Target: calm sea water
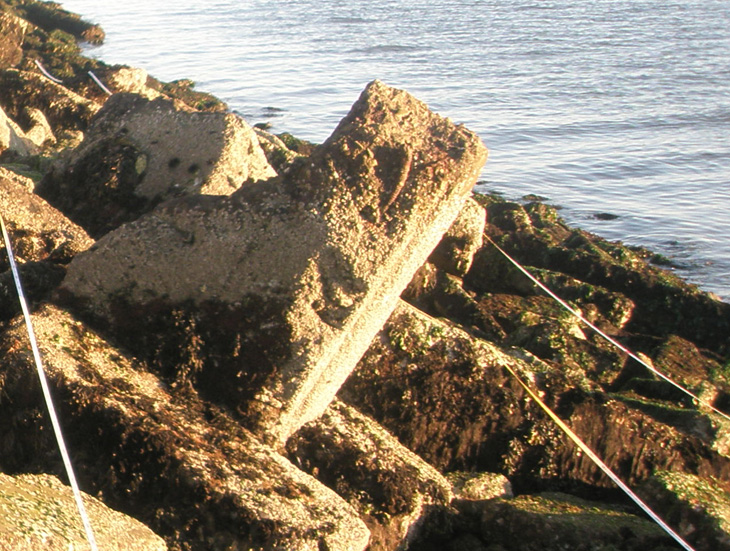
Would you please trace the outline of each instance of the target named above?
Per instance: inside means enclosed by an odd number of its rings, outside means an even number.
[[[174,3],[149,0],[68,0],[62,5],[102,25],[108,34],[106,44],[87,52],[108,62],[142,67],[163,81],[189,77],[197,82],[197,88],[214,93],[252,123],[269,121],[274,132],[286,131],[316,142],[324,141],[370,80],[378,78],[395,87],[407,89],[442,114],[477,131],[491,152],[479,189],[500,192],[512,199],[534,193],[563,208],[562,215],[571,223],[609,238],[648,247],[675,260],[682,276],[727,300],[730,296],[730,218],[727,214],[730,191],[730,3],[725,0],[390,0],[178,0]],[[596,219],[602,212],[618,216],[613,220]]]

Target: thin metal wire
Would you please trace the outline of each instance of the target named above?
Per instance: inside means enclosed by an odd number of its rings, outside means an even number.
[[[535,277],[506,252],[495,243],[492,239],[485,235],[486,239],[514,265],[545,292],[581,321],[610,343],[662,379],[675,387],[695,400],[700,404],[710,409],[730,422],[730,416],[716,408],[711,404],[705,402],[692,392],[670,378],[642,359],[603,331],[584,317],[581,313],[573,308],[552,291]]]
[[[88,541],[92,551],[98,551],[97,545],[88,515],[86,511],[65,442],[58,417],[56,412],[48,383],[43,366],[39,349],[33,328],[30,314],[12,249],[11,242],[2,215],[0,215],[0,225],[21,307],[24,317],[34,358],[44,397],[50,416],[56,438],[67,474]]]
[[[94,81],[106,94],[111,96],[113,94],[102,82],[92,71],[88,71],[88,74]]]
[[[42,73],[46,77],[53,82],[60,84],[64,83],[59,79],[50,74],[41,64],[39,60],[36,59],[35,62],[36,65]]]
[[[515,378],[528,394],[588,457],[622,490],[656,523],[687,551],[695,551],[686,541],[669,526],[636,494],[591,450],[567,425],[563,422],[517,374],[510,366],[504,365],[505,369]]]

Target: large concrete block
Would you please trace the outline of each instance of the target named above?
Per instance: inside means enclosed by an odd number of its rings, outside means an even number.
[[[281,178],[242,188],[230,197],[191,197],[164,204],[153,212],[104,236],[92,250],[72,261],[58,300],[83,306],[83,311],[157,366],[160,373],[180,383],[190,383],[208,397],[237,410],[243,421],[260,435],[279,442],[322,413],[396,305],[398,297],[461,211],[486,158],[486,149],[474,134],[429,111],[426,105],[407,94],[376,81],[369,85],[330,138],[310,156],[293,163]]]

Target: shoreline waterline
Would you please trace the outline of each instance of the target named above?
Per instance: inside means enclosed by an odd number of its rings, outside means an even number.
[[[586,6],[558,1],[539,10],[519,1],[467,4],[462,0],[439,0],[425,12],[413,1],[360,5],[300,0],[284,7],[263,2],[241,5],[228,0],[210,4],[191,0],[167,9],[134,0],[122,7],[75,0],[63,5],[102,25],[108,34],[106,44],[86,51],[107,61],[142,67],[163,81],[190,77],[252,123],[270,122],[273,132],[286,132],[318,143],[326,138],[368,81],[375,78],[413,93],[435,110],[477,132],[491,151],[479,188],[513,199],[532,194],[560,206],[567,221],[609,239],[644,247],[669,259],[679,275],[726,300],[730,297],[730,224],[721,207],[730,199],[730,86],[722,60],[730,54],[730,40],[722,30],[724,21],[730,22],[730,10],[719,2],[678,2],[674,10],[662,3],[596,2]]]

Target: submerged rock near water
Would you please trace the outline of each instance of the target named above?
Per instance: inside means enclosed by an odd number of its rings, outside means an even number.
[[[318,147],[253,128],[187,81],[160,83],[142,71],[83,58],[75,39],[101,40],[102,31],[49,3],[0,1],[0,111],[0,207],[10,232],[47,371],[82,488],[110,508],[127,533],[106,529],[109,548],[147,545],[177,551],[264,549],[352,551],[376,550],[529,551],[536,549],[678,549],[677,544],[638,510],[589,459],[569,442],[517,380],[518,376],[698,551],[730,550],[730,422],[717,411],[730,412],[730,307],[649,263],[652,253],[608,242],[565,224],[554,209],[542,203],[518,203],[470,192],[487,152],[475,135],[437,115],[407,93],[374,81],[329,139]],[[3,509],[25,512],[28,494],[54,499],[64,526],[24,513],[12,517],[20,527],[47,521],[49,537],[67,546],[81,532],[71,503],[55,499],[64,472],[40,394],[7,260],[0,260],[0,462]],[[494,245],[513,256],[594,324],[696,395],[693,399],[603,340],[536,287]],[[0,548],[17,545],[18,530],[0,530]],[[110,98],[87,77],[92,69],[114,93]],[[41,74],[36,59],[61,81],[60,85]]]

